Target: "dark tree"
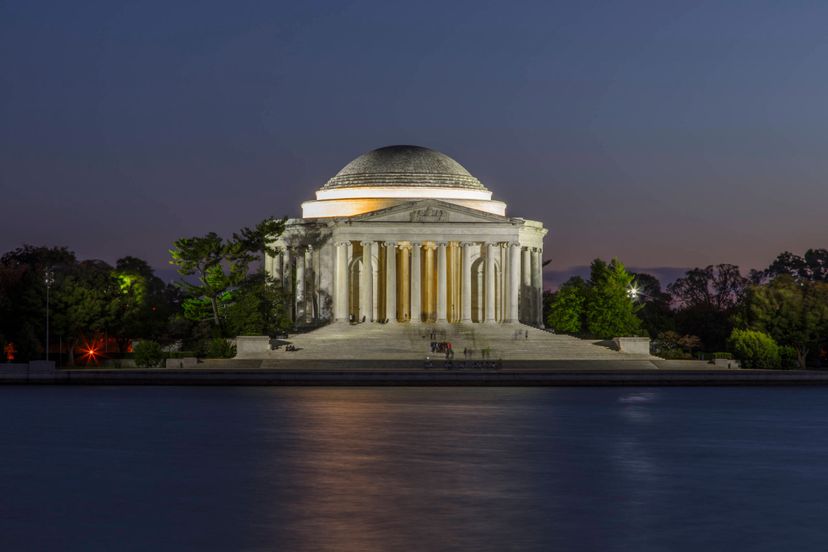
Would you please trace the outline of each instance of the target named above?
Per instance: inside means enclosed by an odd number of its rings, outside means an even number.
[[[675,330],[674,314],[671,307],[671,296],[662,290],[660,281],[656,277],[649,274],[634,274],[634,284],[638,290],[642,308],[636,313],[642,322],[643,328],[647,331],[651,338],[656,338],[659,334]]]
[[[681,334],[698,336],[707,350],[724,350],[729,336],[733,328],[731,318],[744,297],[749,280],[742,276],[737,265],[721,264],[702,269],[698,267],[687,272],[685,276],[667,287],[677,308],[676,319],[676,329]]]

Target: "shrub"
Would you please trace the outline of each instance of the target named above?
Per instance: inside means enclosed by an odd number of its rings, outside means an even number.
[[[680,349],[664,349],[656,353],[657,356],[666,360],[692,360],[693,358],[691,354]]]
[[[799,368],[798,354],[795,348],[790,346],[780,346],[779,349],[781,365],[782,369],[795,369]]]
[[[148,340],[142,340],[135,345],[133,350],[134,354],[134,358],[136,366],[143,367],[158,367],[164,359],[165,355],[160,344],[154,341]]]
[[[780,354],[779,347],[773,338],[767,334],[758,331],[734,329],[729,337],[729,345],[737,359],[741,361],[742,367],[771,369],[780,367]]]
[[[207,343],[206,350],[206,356],[209,358],[231,358],[235,356],[236,352],[236,347],[230,343],[226,338],[213,338]]]

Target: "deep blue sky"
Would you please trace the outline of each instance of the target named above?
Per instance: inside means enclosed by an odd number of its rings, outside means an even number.
[[[270,215],[299,215],[299,205],[352,157],[381,145],[411,143],[436,148],[456,158],[509,205],[508,214],[543,220],[550,230],[545,251],[550,271],[566,271],[598,257],[616,256],[635,267],[684,267],[731,261],[746,268],[766,266],[777,252],[828,246],[828,4],[821,2],[482,2],[103,2],[30,1],[0,2],[0,252],[27,243],[68,245],[82,257],[140,256],[163,268],[173,239],[214,231],[226,234]]]

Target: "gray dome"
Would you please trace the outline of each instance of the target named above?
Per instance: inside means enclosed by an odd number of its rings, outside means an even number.
[[[323,189],[330,189],[356,187],[425,187],[458,188],[487,191],[480,181],[474,177],[461,165],[450,157],[440,152],[425,147],[406,145],[397,145],[376,149],[359,156],[348,164],[324,185]]]

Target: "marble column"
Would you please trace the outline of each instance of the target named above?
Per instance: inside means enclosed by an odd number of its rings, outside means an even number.
[[[472,290],[471,267],[471,254],[474,243],[462,243],[462,282],[461,286],[462,292],[462,312],[461,321],[470,323],[472,320]]]
[[[316,277],[316,269],[314,263],[314,254],[312,246],[308,245],[304,251],[305,269],[305,295],[303,303],[305,318],[304,320],[309,323],[313,321],[314,315],[313,299],[315,292],[315,288],[314,284]]]
[[[292,248],[288,247],[285,247],[284,254],[283,279],[283,288],[286,294],[290,295],[292,292],[292,273],[293,269]]]
[[[541,328],[544,328],[543,311],[543,269],[542,248],[536,248],[534,253],[535,257],[533,276],[535,283],[535,289],[536,305],[535,303],[536,325]]]
[[[368,241],[361,242],[363,249],[362,279],[360,293],[361,305],[360,322],[364,316],[365,321],[372,321],[373,317],[373,276],[372,253],[372,246],[373,242]]]
[[[531,253],[531,292],[532,296],[531,323],[536,326],[541,325],[541,317],[539,314],[539,306],[542,310],[542,305],[540,305],[539,296],[542,291],[542,287],[540,279],[540,256],[537,248],[532,248]]]
[[[305,261],[306,257],[303,249],[298,248],[296,254],[296,282],[295,303],[296,321],[304,322],[305,318]]]
[[[423,246],[425,255],[424,264],[424,280],[425,288],[424,292],[425,298],[425,305],[423,315],[426,322],[431,322],[434,314],[434,264],[434,252],[436,248],[434,244],[430,243]]]
[[[340,321],[344,320],[348,320],[348,281],[347,258],[347,250],[348,242],[338,242],[336,245],[336,258],[335,291],[336,300],[335,305],[335,319]]]
[[[495,257],[496,245],[488,242],[486,252],[486,264],[485,275],[486,279],[485,290],[485,323],[495,323]]]
[[[264,252],[264,272],[267,277],[272,277],[273,275],[274,257],[269,254],[270,253]]]
[[[448,275],[447,266],[446,243],[437,243],[438,250],[437,257],[437,291],[436,322],[447,322],[447,281]]]
[[[507,322],[516,323],[519,321],[519,292],[521,283],[520,281],[521,259],[521,248],[519,243],[511,243],[509,246],[509,261],[508,306]]]
[[[396,242],[387,241],[386,244],[386,269],[385,273],[386,279],[386,308],[385,317],[389,323],[397,323],[396,293],[397,289],[396,262]]]
[[[421,306],[422,302],[421,297],[421,243],[414,242],[412,245],[411,268],[410,273],[410,302],[411,321],[418,323],[422,321]]]
[[[531,290],[531,252],[530,248],[526,247],[522,249],[522,256],[521,287],[520,296],[521,310],[520,315],[521,321],[528,324],[532,324],[533,312],[533,296]]]
[[[411,245],[406,243],[398,245],[400,270],[398,275],[400,294],[398,301],[400,314],[400,319],[405,322],[411,319],[410,297],[411,297],[410,287],[411,275],[410,263]]]
[[[281,250],[278,250],[272,260],[272,272],[268,275],[270,275],[276,283],[281,283],[283,279],[282,274],[283,254]]]
[[[380,292],[382,283],[379,279],[381,272],[380,259],[380,242],[373,241],[371,248],[371,259],[377,259],[377,265],[375,270],[372,262],[372,309],[371,314],[369,317],[371,321],[379,321],[381,317],[379,312],[380,302]]]

